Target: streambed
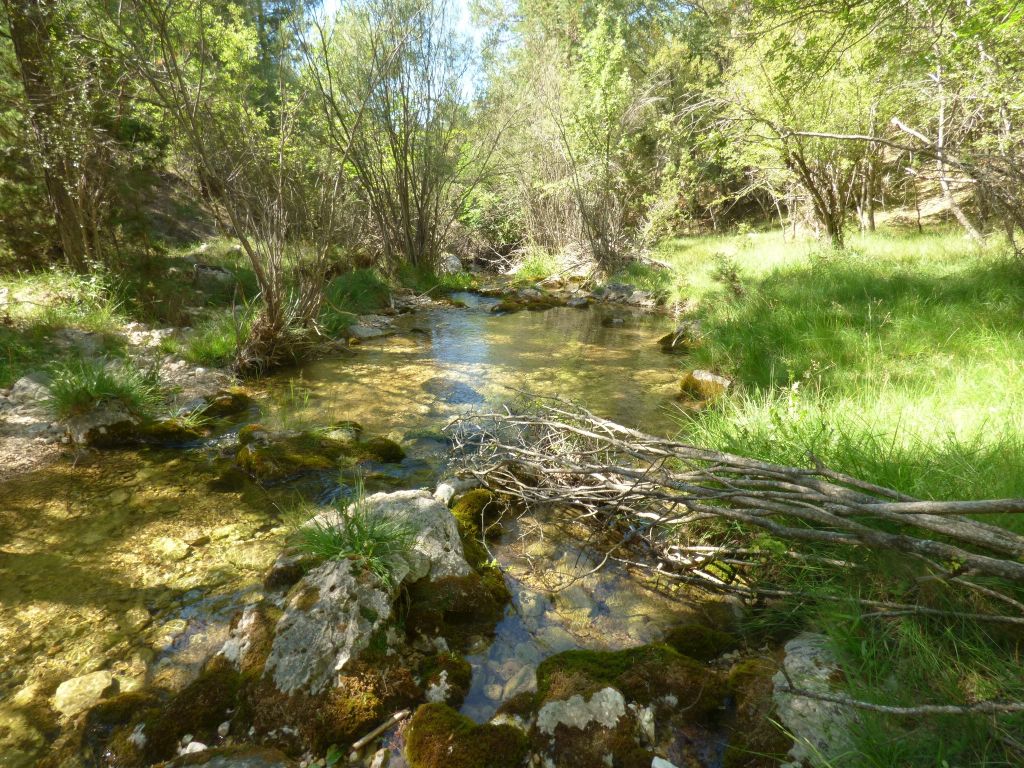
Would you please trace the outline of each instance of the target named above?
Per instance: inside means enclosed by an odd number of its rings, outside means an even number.
[[[59,731],[48,702],[61,681],[101,669],[110,670],[121,691],[154,684],[172,689],[182,686],[225,637],[231,616],[246,601],[260,599],[260,580],[280,548],[286,530],[280,512],[294,501],[295,490],[286,486],[264,490],[248,483],[226,488],[217,483],[216,439],[187,451],[109,451],[16,477],[0,489],[0,765],[33,765]],[[453,416],[524,391],[565,396],[582,402],[602,416],[660,434],[674,431],[671,406],[679,375],[676,361],[660,352],[655,341],[669,329],[670,319],[605,306],[584,310],[563,308],[501,316],[489,312],[495,301],[465,293],[466,309],[436,308],[397,319],[401,334],[366,343],[356,355],[317,361],[260,383],[266,412],[248,414],[228,432],[256,419],[271,426],[318,426],[346,419],[359,421],[370,434],[389,434],[404,444],[409,454],[398,468],[370,467],[367,490],[431,486],[443,468],[445,446],[437,432]],[[595,554],[554,530],[525,532],[519,527],[541,524],[524,519],[511,528],[494,549],[515,595],[494,640],[473,650],[474,680],[463,711],[479,721],[486,720],[501,701],[532,685],[532,671],[542,658],[570,647],[614,648],[652,641],[681,609],[634,585],[625,574],[605,569],[592,574]],[[549,597],[552,586],[536,579],[538,561],[576,581]]]

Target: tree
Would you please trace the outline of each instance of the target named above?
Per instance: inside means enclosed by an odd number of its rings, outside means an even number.
[[[463,79],[467,68],[466,50],[453,29],[448,0],[369,0],[345,7],[335,19],[316,28],[316,38],[304,45],[307,76],[317,92],[327,134],[336,150],[346,154],[361,199],[371,219],[378,247],[386,264],[406,263],[429,268],[440,254],[493,146],[475,146],[468,140],[469,116]]]
[[[35,138],[35,151],[42,169],[46,189],[64,257],[72,267],[82,272],[100,254],[99,213],[102,192],[98,177],[97,141],[89,134],[93,128],[89,115],[89,83],[78,68],[80,63],[70,42],[69,16],[74,7],[52,0],[4,0],[7,21],[24,91],[29,119]]]

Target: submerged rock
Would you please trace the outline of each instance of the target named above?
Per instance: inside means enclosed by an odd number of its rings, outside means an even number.
[[[366,460],[384,463],[399,463],[405,458],[405,452],[399,444],[385,437],[376,437],[361,441],[357,439],[360,429],[354,422],[344,422],[324,430],[272,433],[259,425],[250,425],[239,431],[238,439],[240,446],[235,456],[236,465],[256,480],[267,483],[279,482],[313,472],[321,472],[349,467]]]
[[[98,671],[65,681],[59,685],[53,699],[53,708],[65,717],[72,717],[91,708],[104,697],[116,692],[117,685],[112,674],[108,671]]]

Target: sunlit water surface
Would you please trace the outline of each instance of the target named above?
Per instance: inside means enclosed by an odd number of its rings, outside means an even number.
[[[23,475],[0,488],[0,765],[32,765],[58,731],[46,704],[61,681],[99,669],[112,670],[122,691],[145,685],[182,686],[223,639],[232,614],[247,600],[259,599],[260,578],[280,548],[285,530],[279,511],[294,498],[295,488],[260,489],[250,484],[226,489],[215,482],[218,441],[191,450],[104,452]],[[364,344],[356,354],[321,360],[261,382],[266,411],[245,417],[279,427],[315,426],[345,419],[357,420],[369,434],[389,434],[403,441],[410,455],[400,467],[370,467],[367,489],[432,486],[445,461],[446,446],[437,433],[453,416],[527,392],[562,396],[585,404],[599,415],[652,432],[670,434],[674,431],[672,399],[678,379],[679,362],[661,353],[655,341],[672,325],[669,318],[606,308],[553,310],[501,316],[490,313],[493,301],[465,293],[466,309],[434,309],[397,320],[402,333]],[[511,528],[494,548],[515,595],[493,641],[482,642],[470,657],[476,673],[464,711],[478,721],[488,719],[501,701],[534,685],[534,669],[541,658],[571,647],[619,647],[653,641],[681,609],[636,586],[626,574],[608,568],[588,576],[597,554],[526,519]],[[540,559],[557,583],[537,579],[535,563]],[[338,489],[332,478],[318,492]]]

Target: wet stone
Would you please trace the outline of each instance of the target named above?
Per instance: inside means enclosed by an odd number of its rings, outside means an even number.
[[[59,685],[53,699],[53,708],[65,717],[72,717],[90,708],[104,697],[117,691],[117,687],[113,675],[108,671],[98,671],[65,681]]]

